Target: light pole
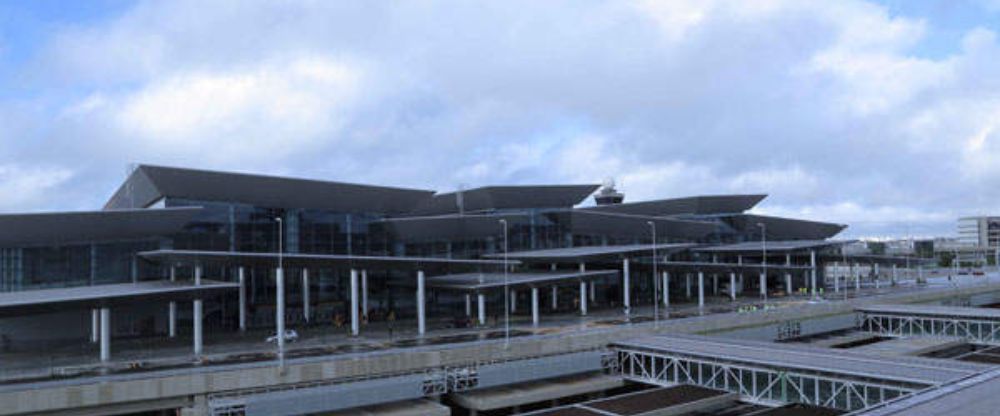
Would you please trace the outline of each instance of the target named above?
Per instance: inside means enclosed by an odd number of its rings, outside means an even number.
[[[509,310],[510,306],[509,297],[508,266],[508,224],[506,219],[500,219],[499,222],[503,227],[503,237],[504,241],[503,245],[504,251],[503,261],[504,283],[504,304],[505,326],[505,336],[504,347],[509,349],[509,335],[510,331],[509,318]]]
[[[275,218],[278,228],[278,268],[276,272],[276,328],[277,332],[276,336],[279,360],[279,366],[282,372],[284,369],[284,345],[285,341],[284,336],[285,327],[284,322],[285,309],[284,288],[284,279],[283,260],[282,256],[283,250],[283,224],[281,216]]]
[[[761,285],[761,294],[764,302],[767,303],[767,258],[766,235],[766,224],[759,222],[756,225],[761,228],[762,252],[762,278],[760,283]]]
[[[658,295],[659,287],[658,283],[657,264],[658,259],[656,249],[656,227],[654,221],[647,221],[647,223],[650,227],[651,231],[652,239],[651,247],[652,251],[652,258],[653,262],[652,267],[652,275],[654,290],[654,327],[658,327],[659,316],[658,309],[659,300]]]

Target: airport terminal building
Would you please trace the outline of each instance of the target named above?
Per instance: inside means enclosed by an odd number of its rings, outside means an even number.
[[[308,326],[342,327],[347,335],[357,335],[370,323],[393,321],[420,334],[442,327],[487,325],[507,309],[539,321],[541,313],[587,314],[590,309],[615,309],[628,317],[632,308],[686,302],[703,304],[706,294],[768,297],[815,291],[826,284],[824,266],[839,258],[840,241],[831,240],[845,225],[746,213],[767,195],[715,195],[632,202],[609,186],[592,185],[491,186],[447,193],[424,190],[145,165],[137,166],[101,210],[96,211],[0,215],[0,341],[6,350],[65,342],[98,343],[101,360],[110,360],[111,339],[191,336],[195,355],[202,353],[204,334]]]

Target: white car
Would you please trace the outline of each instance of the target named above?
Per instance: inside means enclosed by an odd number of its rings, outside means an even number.
[[[284,332],[284,340],[287,342],[293,342],[298,339],[298,335],[296,331],[292,329],[286,329]],[[267,338],[265,342],[272,343],[276,343],[278,339],[277,335],[274,335]]]

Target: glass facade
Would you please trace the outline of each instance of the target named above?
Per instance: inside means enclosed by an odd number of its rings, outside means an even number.
[[[159,266],[143,261],[139,261],[136,253],[161,248],[161,240],[141,240],[139,241],[101,242],[54,246],[26,247],[0,249],[0,291],[13,291],[133,282],[142,279],[157,279],[161,275]]]

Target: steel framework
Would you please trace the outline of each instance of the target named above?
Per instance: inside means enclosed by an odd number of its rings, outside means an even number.
[[[905,336],[946,336],[963,338],[971,342],[994,345],[1000,345],[1000,322],[996,321],[943,316],[937,317],[889,314],[862,312],[859,328],[866,331],[881,335],[900,337]]]
[[[696,357],[662,351],[649,351],[637,349],[618,348],[617,355],[621,375],[628,380],[664,386],[688,384],[738,393],[746,400],[759,403],[773,404],[780,403],[801,403],[849,411],[860,410],[919,390],[927,386],[917,384],[814,372],[806,370],[773,368],[769,366],[727,361],[723,359]]]

